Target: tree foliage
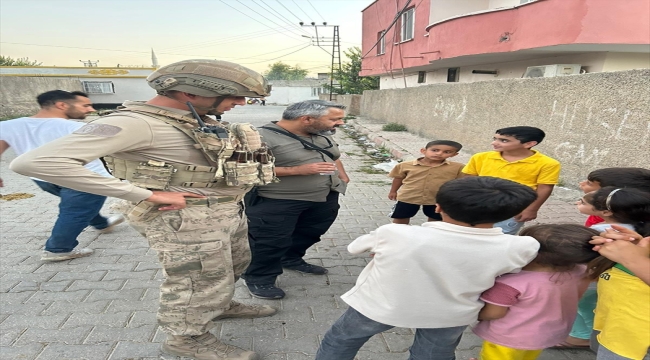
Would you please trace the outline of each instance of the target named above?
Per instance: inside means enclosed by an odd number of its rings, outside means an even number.
[[[349,61],[342,63],[340,71],[337,69],[334,74],[334,79],[340,86],[335,85],[331,91],[337,94],[362,94],[364,90],[374,90],[379,89],[379,77],[374,76],[360,77],[359,73],[362,67],[361,50],[359,47],[353,47],[343,52]],[[331,86],[327,85],[328,89]]]
[[[33,60],[35,61],[30,60],[28,57],[14,59],[8,56],[4,56],[0,55],[0,66],[39,66],[43,63]]]
[[[264,75],[267,80],[300,80],[305,79],[308,72],[307,70],[301,68],[297,65],[293,67],[280,61],[273,64],[269,65],[269,69]]]

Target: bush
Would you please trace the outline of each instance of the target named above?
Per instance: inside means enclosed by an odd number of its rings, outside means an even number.
[[[390,123],[383,125],[382,130],[385,131],[407,131],[407,129],[404,125],[396,123]]]

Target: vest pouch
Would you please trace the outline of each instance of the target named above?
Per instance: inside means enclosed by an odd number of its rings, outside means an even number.
[[[229,186],[256,185],[260,183],[259,174],[259,164],[255,162],[246,162],[242,163],[234,161],[228,161],[224,163],[224,173],[226,184]]]
[[[259,175],[260,184],[265,185],[277,181],[275,174],[274,168],[274,164],[272,163],[269,163],[265,164],[259,164]]]
[[[150,161],[148,162],[143,162],[136,166],[134,170],[133,175],[129,180],[134,186],[150,189],[161,190],[167,190],[174,170],[173,166],[167,165],[163,162]]]
[[[208,155],[213,162],[217,163],[219,162],[218,158],[226,159],[233,155],[234,148],[230,138],[220,138],[215,134],[198,131],[193,131],[196,140],[204,151],[204,153]]]

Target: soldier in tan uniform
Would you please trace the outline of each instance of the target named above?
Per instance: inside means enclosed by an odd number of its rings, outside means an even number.
[[[209,332],[215,320],[233,317],[255,317],[272,315],[277,311],[269,306],[249,306],[232,301],[236,281],[251,261],[247,233],[247,221],[243,212],[242,197],[255,185],[262,185],[274,180],[272,157],[265,150],[255,128],[247,124],[233,124],[228,128],[206,116],[220,114],[246,102],[246,97],[268,96],[270,88],[263,77],[250,69],[229,62],[208,60],[187,60],[168,65],[151,74],[147,81],[159,94],[145,103],[127,102],[117,111],[90,123],[71,134],[18,157],[11,165],[11,170],[80,191],[129,200],[128,217],[131,224],[146,237],[151,247],[156,250],[165,275],[161,290],[158,323],[169,336],[161,348],[168,354],[208,360],[233,359],[256,359],[256,353],[223,343]],[[84,168],[84,164],[103,156],[114,176],[128,181],[103,177]]]

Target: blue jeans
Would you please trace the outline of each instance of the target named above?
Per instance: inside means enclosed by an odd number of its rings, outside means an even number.
[[[498,227],[502,228],[504,234],[507,234],[516,235],[523,226],[524,226],[525,222],[520,222],[516,221],[513,216],[513,218],[508,219],[494,224],[493,227]]]
[[[72,251],[78,244],[77,237],[88,225],[100,230],[109,226],[107,219],[99,214],[99,212],[107,197],[78,191],[62,187],[46,182],[35,180],[33,181],[43,190],[53,195],[60,197],[59,210],[58,217],[54,225],[52,232],[45,245],[45,250],[54,253],[63,253]]]
[[[325,335],[314,360],[353,360],[360,348],[374,335],[390,329],[395,326],[383,324],[369,319],[351,307],[332,325]],[[409,360],[455,360],[455,350],[461,339],[462,334],[467,325],[455,327],[445,328],[434,328],[416,329],[415,339],[409,350],[410,354]]]

